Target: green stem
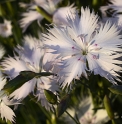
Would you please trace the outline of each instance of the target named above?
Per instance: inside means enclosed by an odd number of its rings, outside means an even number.
[[[40,103],[36,102],[42,111],[47,117],[50,121],[50,118],[49,113],[47,113],[45,109],[42,107]]]
[[[77,120],[70,115],[66,110],[65,112],[71,117],[69,118],[73,118],[72,119],[76,124],[80,124]]]
[[[9,121],[7,121],[7,124],[13,124]]]
[[[13,14],[14,16],[14,12],[12,6],[10,2],[6,2],[8,8],[12,16]]]
[[[111,103],[114,103],[116,99],[119,95],[115,95],[115,97],[113,98]]]
[[[116,124],[116,123],[113,118],[112,123],[112,124]]]
[[[0,4],[0,16],[2,16],[2,8]]]
[[[42,7],[38,7],[37,5],[36,9],[44,18],[50,22],[52,22],[52,14],[51,16],[48,12],[47,14],[47,10],[46,12]]]
[[[47,113],[45,109],[42,107],[40,103],[35,100],[35,99],[30,96],[30,98],[33,98],[31,100],[37,104],[38,104],[39,107],[49,120],[50,120],[50,116],[49,113]]]

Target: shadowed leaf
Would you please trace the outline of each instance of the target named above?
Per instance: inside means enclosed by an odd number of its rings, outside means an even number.
[[[70,95],[67,95],[63,97],[57,107],[57,109],[56,116],[59,117],[65,112],[68,106],[70,99]]]
[[[114,119],[114,114],[111,106],[110,101],[108,97],[108,96],[105,95],[104,100],[104,105],[109,117],[110,117],[111,120]]]
[[[122,85],[114,85],[108,88],[111,92],[115,94],[122,95]]]
[[[48,102],[52,104],[56,104],[57,102],[57,97],[54,93],[50,91],[45,89],[44,92],[45,95]]]

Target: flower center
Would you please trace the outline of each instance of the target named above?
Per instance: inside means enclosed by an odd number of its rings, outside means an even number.
[[[82,55],[87,55],[88,52],[86,51],[82,51]]]
[[[88,44],[85,39],[86,35],[85,34],[81,34],[77,37],[80,38],[81,51],[82,55],[87,55],[88,53]]]
[[[7,31],[8,29],[8,28],[5,24],[2,28],[3,31]]]

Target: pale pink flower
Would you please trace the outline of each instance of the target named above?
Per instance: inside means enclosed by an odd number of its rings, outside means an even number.
[[[8,36],[12,35],[12,26],[11,21],[5,20],[4,19],[4,23],[1,23],[0,26],[0,35],[4,37],[10,37]]]
[[[110,20],[114,23],[115,23],[120,27],[118,28],[122,28],[122,13],[121,15],[122,9],[122,1],[120,0],[110,0],[111,4],[105,5],[107,6],[102,6],[100,9],[102,13],[102,17],[103,21],[106,20]],[[112,17],[107,17],[107,14],[109,14],[109,16],[112,15],[110,16]]]
[[[11,79],[15,78],[21,71],[30,71],[38,73],[47,71],[47,70],[51,72],[53,71],[49,70],[50,69],[54,68],[52,67],[48,69],[43,64],[43,59],[45,52],[44,48],[43,50],[43,45],[41,41],[37,39],[30,36],[25,36],[23,42],[24,43],[23,47],[19,46],[15,49],[19,56],[15,55],[13,56],[15,57],[9,57],[5,59],[2,63],[3,69],[5,71],[4,73],[8,75],[10,78]],[[33,92],[33,93],[38,99],[38,101],[41,101],[42,105],[46,107],[47,109],[51,108],[52,105],[48,103],[45,97],[44,93],[44,89],[51,90],[49,91],[56,92],[54,91],[58,90],[57,77],[53,76],[47,76],[49,77],[42,76],[39,78],[34,78],[29,81],[24,83],[21,87],[17,89],[11,94],[10,93],[10,97],[13,97],[14,99],[21,100],[25,98],[29,93]],[[36,86],[36,91],[34,91],[34,90]],[[44,64],[48,63],[46,62],[46,60]]]
[[[36,11],[36,7],[38,6],[41,7],[50,14],[54,14],[53,13],[56,9],[56,4],[57,4],[62,0],[33,0],[35,1],[29,4],[20,3],[20,6],[23,7],[27,7],[27,12],[22,13],[22,17],[23,17],[20,21],[20,25],[22,29],[23,27],[23,32],[25,32],[25,31],[30,24],[34,21],[37,20],[38,24],[43,18],[43,17],[40,13]]]
[[[95,112],[93,109],[94,109],[94,106],[92,102],[92,99],[88,96],[89,97],[82,98],[81,101],[77,102],[80,103],[74,108],[67,109],[67,110],[71,115],[71,116],[75,118],[76,117],[76,113],[78,118],[78,119],[81,124],[102,124],[108,122],[110,120],[107,114],[107,111],[104,109],[99,109]],[[71,120],[68,116],[64,114],[64,118],[66,118],[67,124],[75,124],[74,121]]]
[[[54,54],[58,54],[67,65],[64,69],[64,71],[69,73],[69,75],[65,80],[63,84],[64,87],[68,82],[69,85],[74,78],[80,78],[82,74],[83,75],[87,78],[88,78],[87,72],[92,72],[96,75],[98,74],[103,77],[104,77],[114,84],[116,84],[115,80],[119,80],[120,81],[118,77],[120,75],[119,74],[115,72],[121,72],[122,68],[120,67],[121,61],[117,60],[118,57],[121,57],[121,51],[122,51],[120,47],[122,43],[120,37],[121,39],[121,36],[116,25],[112,25],[109,21],[104,24],[99,24],[99,29],[98,26],[98,15],[95,15],[94,11],[90,12],[89,8],[83,9],[85,8],[81,8],[81,15],[80,19],[77,13],[76,14],[74,18],[73,18],[69,16],[68,19],[69,26],[64,27],[66,26],[58,27],[54,26],[54,28],[50,29],[48,34],[44,34],[44,43],[47,48],[54,50],[52,53]]]
[[[15,118],[14,120],[15,115],[13,111],[9,106],[11,105],[18,104],[13,101],[14,100],[9,100],[9,96],[8,98],[7,94],[4,94],[6,93],[2,90],[4,86],[5,85],[7,80],[4,78],[3,77],[1,71],[0,74],[0,114],[2,119],[4,119],[5,117],[6,123],[8,119],[10,122],[15,122]]]
[[[76,7],[72,7],[74,6],[72,4],[71,6],[63,7],[60,8],[55,11],[53,15],[53,23],[57,25],[63,25],[61,24],[69,26],[69,24],[67,20],[67,18],[70,14],[70,16],[73,15],[71,16],[75,15],[76,11]]]

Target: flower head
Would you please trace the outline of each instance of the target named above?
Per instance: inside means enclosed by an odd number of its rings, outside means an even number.
[[[3,69],[8,76],[12,79],[19,75],[20,72],[23,71],[30,71],[38,73],[42,72],[46,72],[44,71],[47,70],[49,71],[49,69],[46,69],[46,66],[43,66],[43,59],[45,51],[43,48],[43,45],[41,41],[37,39],[30,36],[26,36],[23,43],[24,43],[23,47],[19,46],[15,49],[19,56],[15,55],[14,58],[10,57],[5,59],[2,64],[3,68]],[[38,78],[36,78],[36,77],[32,79],[27,82],[24,83],[21,87],[17,89],[11,94],[10,93],[10,97],[14,97],[14,99],[21,100],[26,97],[29,93],[33,92],[33,93],[37,98],[38,96],[38,101],[40,100],[43,106],[44,105],[48,110],[51,106],[52,105],[48,103],[45,97],[44,93],[44,89],[51,90],[52,92],[56,92],[54,91],[58,90],[58,85],[56,84],[57,80],[58,79],[54,77],[56,76],[50,76],[46,77],[42,76]],[[36,91],[34,91],[34,90],[36,86]],[[48,61],[45,61],[45,65],[47,62]],[[53,67],[49,68],[52,69],[52,68]]]
[[[23,13],[22,16],[23,17],[20,21],[20,25],[23,29],[23,33],[31,23],[36,20],[39,22],[43,19],[43,17],[40,13],[36,11],[36,7],[38,6],[41,7],[46,11],[51,14],[56,10],[55,5],[59,3],[58,2],[61,0],[33,0],[35,1],[31,3],[26,5],[22,3],[20,5],[21,7],[25,7],[29,8],[27,10],[27,12]]]
[[[81,101],[77,102],[79,103],[75,108],[75,109],[73,108],[66,110],[74,117],[77,115],[78,118],[80,123],[83,124],[102,124],[108,122],[110,120],[105,109],[98,109],[96,112],[93,110],[94,106],[92,102],[92,98],[91,100],[90,96],[89,96],[82,98]],[[71,119],[66,116],[68,115],[63,116],[67,119],[65,120],[69,123],[67,124],[71,124],[70,123],[74,124]]]
[[[3,92],[5,91],[2,91],[3,88],[6,83],[6,79],[4,78],[3,77],[1,71],[0,74],[0,94],[4,94],[5,95],[0,95],[0,114],[2,119],[4,119],[5,117],[6,123],[8,119],[10,122],[15,122],[14,118],[15,116],[15,115],[12,109],[8,107],[8,106],[16,104],[16,102],[15,104],[13,100],[9,100],[9,97]]]
[[[4,19],[4,23],[0,24],[0,35],[4,37],[10,37],[8,36],[12,35],[12,28],[11,21],[5,20]]]
[[[92,101],[90,97],[86,97],[86,99],[85,97],[81,103],[80,102],[79,109],[80,111],[77,110],[78,116],[79,116],[79,120],[81,123],[88,124],[101,124],[107,122],[108,122],[109,118],[105,109],[103,109],[97,110],[96,114],[93,109],[94,107]]]
[[[113,14],[115,15],[116,14],[120,12],[122,12],[122,1],[120,0],[111,0],[109,1],[113,4],[107,4],[109,5],[102,8],[106,9],[104,8],[109,9],[114,9],[115,10]]]
[[[110,21],[105,23],[106,24],[100,24],[100,26],[98,29],[98,17],[94,12],[90,12],[89,8],[85,9],[81,8],[81,15],[80,19],[77,13],[76,14],[74,18],[73,18],[69,16],[68,19],[69,26],[63,27],[58,27],[54,26],[54,28],[50,29],[48,34],[46,36],[44,33],[44,42],[45,46],[49,48],[54,50],[53,54],[60,54],[59,57],[61,57],[65,64],[66,62],[68,66],[63,69],[67,72],[69,72],[69,76],[68,76],[63,84],[66,85],[67,82],[69,85],[73,78],[81,77],[79,76],[83,75],[88,78],[87,74],[87,70],[88,71],[92,73],[92,71],[95,75],[98,74],[107,79],[111,82],[115,84],[116,83],[114,79],[118,80],[120,79],[116,76],[120,76],[115,72],[120,72],[122,69],[119,65],[122,62],[116,59],[121,56],[121,51],[120,47],[122,43],[121,41],[118,29],[115,25],[111,25]]]
[[[69,24],[67,20],[67,17],[69,14],[73,16],[74,13],[75,15],[76,10],[75,6],[74,8],[73,5],[70,6],[64,7],[62,7],[60,8],[55,11],[53,15],[53,23],[57,25],[63,25],[61,24],[69,26]]]
[[[7,119],[8,120],[11,122],[15,122],[14,118],[15,116],[14,112],[13,111],[10,107],[7,106],[11,105],[15,105],[14,104],[12,101],[11,102],[7,96],[3,96],[5,97],[0,98],[0,111],[2,120],[4,117],[7,123]]]
[[[110,20],[114,23],[115,23],[120,27],[118,28],[122,28],[122,13],[121,15],[122,9],[122,1],[120,0],[110,0],[111,4],[109,4],[106,6],[102,6],[100,9],[102,13],[103,19],[104,20]],[[112,15],[110,16],[112,17],[107,17],[107,14],[109,14],[109,16]]]

